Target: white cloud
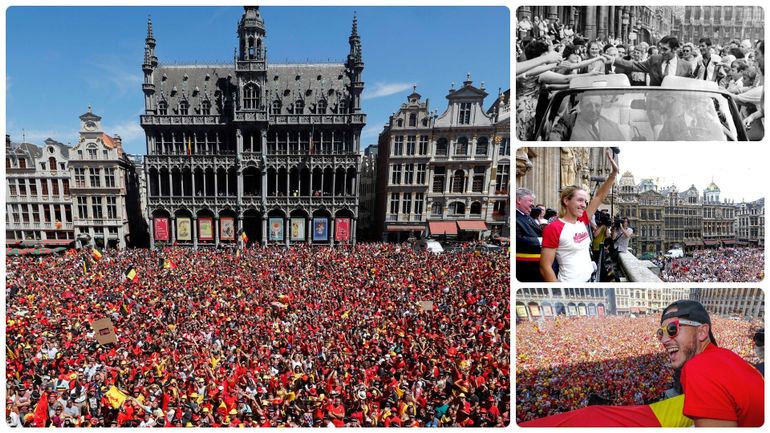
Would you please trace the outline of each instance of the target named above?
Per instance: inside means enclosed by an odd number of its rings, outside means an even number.
[[[107,60],[103,62],[88,62],[88,66],[95,68],[94,72],[87,81],[95,88],[103,88],[107,87],[110,93],[118,97],[121,97],[132,94],[141,89],[142,77],[139,73],[126,72],[133,69],[124,67],[120,63]]]
[[[375,83],[372,89],[365,88],[363,94],[362,99],[366,100],[392,95],[403,91],[411,88],[413,84],[411,83]]]
[[[53,130],[17,129],[13,130],[9,128],[8,134],[10,134],[12,142],[20,142],[24,141],[30,143],[38,145],[43,145],[46,139],[50,138],[67,145],[69,141],[73,145],[78,136],[78,130],[60,131]]]
[[[371,144],[376,144],[378,137],[380,133],[383,129],[383,124],[378,122],[365,127],[361,132],[361,143],[362,149]]]
[[[116,134],[120,136],[123,142],[132,141],[139,139],[143,139],[145,135],[144,131],[140,126],[138,117],[135,119],[130,119],[115,125],[102,127],[108,135],[114,135]]]

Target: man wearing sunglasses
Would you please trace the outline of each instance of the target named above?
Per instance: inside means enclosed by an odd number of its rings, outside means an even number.
[[[674,302],[664,309],[661,319],[661,326],[656,333],[659,340],[667,352],[673,368],[681,371],[680,379],[684,397],[683,415],[693,419],[695,427],[758,427],[764,424],[764,381],[760,373],[752,366],[732,351],[718,347],[711,329],[711,321],[704,307],[699,302],[683,300]]]

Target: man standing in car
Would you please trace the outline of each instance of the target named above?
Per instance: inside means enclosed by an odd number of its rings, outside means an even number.
[[[690,64],[678,58],[676,52],[680,45],[678,39],[672,36],[665,36],[660,41],[658,47],[659,54],[650,55],[646,61],[630,61],[613,57],[605,54],[605,63],[612,64],[618,69],[625,71],[642,72],[649,74],[649,86],[661,86],[664,77],[668,76],[693,77],[693,71]]]
[[[695,427],[761,427],[764,423],[764,381],[760,373],[752,366],[732,351],[718,347],[712,329],[710,318],[704,307],[696,301],[680,300],[671,304],[663,310],[660,327],[657,331],[657,337],[667,352],[672,367],[681,371],[680,377],[684,398],[683,414],[693,419]]]

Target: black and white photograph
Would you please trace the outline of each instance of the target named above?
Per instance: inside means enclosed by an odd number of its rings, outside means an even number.
[[[763,91],[764,71],[764,10],[758,6],[521,6],[516,11],[516,137],[522,141],[740,141],[761,140],[764,136]]]

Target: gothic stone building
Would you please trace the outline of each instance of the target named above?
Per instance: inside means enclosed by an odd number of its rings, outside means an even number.
[[[358,212],[358,176],[360,133],[366,121],[360,107],[364,62],[355,16],[349,41],[350,50],[345,63],[321,64],[269,64],[267,55],[265,26],[258,7],[246,6],[237,28],[239,48],[232,64],[165,65],[159,63],[155,53],[156,42],[149,21],[143,68],[144,74],[145,114],[141,116],[141,125],[146,132],[147,154],[145,161],[148,190],[148,211],[151,245],[159,242],[193,246],[237,244],[240,230],[244,231],[250,243],[273,244],[354,242]]]

